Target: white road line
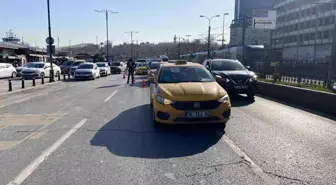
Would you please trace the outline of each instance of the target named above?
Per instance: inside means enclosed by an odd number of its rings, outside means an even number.
[[[226,143],[230,146],[230,148],[234,150],[236,154],[242,158],[243,159],[249,162],[249,165],[253,172],[256,174],[263,180],[268,184],[271,185],[277,185],[281,183],[277,180],[273,178],[272,178],[268,175],[257,165],[236,145],[232,140],[225,135],[224,134],[223,138]]]
[[[21,172],[18,176],[16,176],[14,180],[8,183],[7,185],[19,185],[23,183],[25,179],[29,177],[37,168],[40,164],[44,161],[67,139],[74,133],[82,126],[86,123],[87,119],[84,119],[79,122],[66,133],[60,138],[51,146],[46,150],[38,157],[23,170]]]
[[[116,92],[115,90],[112,94],[111,92],[111,95],[107,97],[104,101],[104,103],[105,103],[111,99],[118,91],[117,89]]]

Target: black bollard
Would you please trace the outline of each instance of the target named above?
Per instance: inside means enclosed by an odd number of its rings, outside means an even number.
[[[23,89],[25,88],[25,82],[23,78],[21,81],[22,90]]]
[[[68,74],[68,79],[72,78],[70,76],[70,71]]]
[[[36,86],[35,79],[35,77],[33,77],[32,82],[32,86]]]
[[[44,84],[44,77],[42,77],[41,80],[41,84]]]
[[[64,71],[63,74],[63,80],[65,80],[66,76]]]
[[[12,82],[10,78],[8,81],[9,91],[12,91]]]
[[[58,81],[62,80],[61,79],[61,77],[59,73],[57,73]]]

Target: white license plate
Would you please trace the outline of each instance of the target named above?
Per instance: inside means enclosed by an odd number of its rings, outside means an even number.
[[[234,86],[235,89],[248,89],[248,86],[246,85],[243,85],[239,86]]]
[[[185,117],[190,118],[196,118],[205,117],[209,117],[211,114],[208,112],[186,112],[185,115]]]

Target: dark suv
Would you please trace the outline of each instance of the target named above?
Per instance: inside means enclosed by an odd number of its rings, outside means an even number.
[[[247,94],[249,99],[254,99],[255,94],[257,90],[258,84],[257,77],[254,72],[250,71],[245,67],[237,60],[227,59],[211,59],[203,61],[203,65],[213,74],[219,84],[230,94]]]

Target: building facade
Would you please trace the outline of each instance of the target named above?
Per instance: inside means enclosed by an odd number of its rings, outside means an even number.
[[[276,29],[272,35],[272,48],[282,49],[282,59],[294,59],[298,60],[303,59],[326,59],[330,57],[331,53],[333,38],[333,33],[335,25],[336,6],[336,2],[331,0],[274,0],[273,8],[277,11],[277,20]]]
[[[273,6],[272,0],[235,0],[235,12],[234,19],[238,19],[243,18],[244,15],[251,17],[253,9],[269,10],[272,9],[272,4]]]
[[[242,19],[246,16],[247,18],[246,23],[247,23],[245,31],[245,37],[244,44],[249,45],[257,44],[260,45],[270,45],[271,39],[271,30],[255,29],[252,26],[252,12],[254,9],[265,10],[271,10],[273,5],[271,0],[235,0],[235,12],[234,19],[230,27],[230,41],[229,45],[241,45],[243,38],[243,23]]]

